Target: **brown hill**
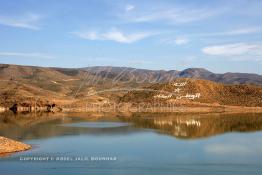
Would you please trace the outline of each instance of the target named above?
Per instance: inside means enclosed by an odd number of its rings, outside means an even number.
[[[133,83],[152,83],[169,82],[175,79],[180,78],[185,78],[202,79],[209,80],[222,83],[231,84],[251,84],[262,85],[262,76],[257,74],[241,73],[232,73],[230,72],[222,74],[218,74],[214,73],[202,68],[189,68],[181,71],[175,70],[157,70],[139,69],[127,67],[121,67],[101,66],[81,68],[61,68],[47,67],[25,66],[2,64],[0,64],[0,80],[2,79],[6,80],[12,78],[25,79],[29,80],[33,79],[34,81],[39,80],[39,81],[43,80],[44,81],[49,80],[67,82],[67,83],[74,80],[85,79],[87,83],[91,84],[95,84],[122,83],[128,84]]]
[[[136,103],[141,102],[148,102],[148,103],[156,101],[168,102],[181,103],[208,103],[218,105],[246,106],[257,106],[262,107],[262,87],[253,85],[226,85],[205,80],[195,80],[186,78],[188,79],[178,79],[174,81],[169,83],[155,84],[147,87],[143,90],[134,90],[129,92],[123,96],[120,100],[122,102],[132,102]],[[182,86],[175,86],[180,85]]]
[[[0,64],[0,107],[10,108],[15,104],[26,107],[34,105],[41,107],[54,103],[61,106],[62,105],[74,104],[77,106],[87,103],[94,103],[99,104],[103,103],[126,102],[151,102],[155,100],[183,104],[190,104],[194,103],[224,105],[247,106],[261,106],[261,86],[249,85],[226,85],[198,79],[216,79],[221,77],[203,69],[187,69],[183,71],[167,71],[161,70],[157,71],[140,69],[117,67],[108,67],[72,68],[51,68],[28,66],[24,66]],[[219,80],[221,82],[230,79],[227,83],[244,83],[246,82],[251,83],[255,82],[260,84],[261,75],[252,75],[256,79],[250,78],[249,74],[234,75],[226,74],[223,75],[228,78]],[[187,85],[180,88],[180,93],[176,92],[177,87],[172,84],[176,82],[186,81]],[[195,95],[200,92],[200,97],[191,100],[184,96],[189,95]],[[245,77],[245,81],[237,81],[238,76]],[[192,79],[177,79],[177,77],[192,77]],[[173,97],[162,98],[171,94]],[[178,101],[178,95],[183,96]]]
[[[209,71],[203,68],[189,68],[181,71],[175,70],[168,70],[170,71],[162,70],[154,70],[140,69],[125,67],[109,67],[111,66],[102,67],[96,66],[98,67],[93,67],[81,68],[81,70],[86,70],[91,73],[98,75],[102,77],[113,78],[111,79],[117,78],[126,82],[129,81],[136,80],[136,82],[156,83],[173,81],[174,79],[181,78],[186,78],[201,79],[228,84],[251,84],[262,85],[262,76],[257,74],[243,73],[235,73],[229,72],[222,74],[217,74]],[[121,73],[121,78],[118,77]]]

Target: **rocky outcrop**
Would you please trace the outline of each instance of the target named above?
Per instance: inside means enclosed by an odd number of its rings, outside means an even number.
[[[32,148],[31,147],[31,146],[14,140],[10,139],[0,136],[0,154],[12,153],[15,152],[24,151]]]

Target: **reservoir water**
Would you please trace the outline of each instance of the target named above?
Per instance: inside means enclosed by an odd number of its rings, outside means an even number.
[[[97,114],[83,113],[61,114],[9,114],[2,113],[0,116],[0,135],[6,137],[24,142],[33,146],[31,150],[8,155],[1,155],[0,162],[0,175],[26,175],[30,174],[41,175],[56,175],[60,174],[67,175],[73,175],[92,174],[97,175],[114,174],[118,175],[123,174],[131,175],[138,174],[144,175],[165,174],[208,174],[234,174],[241,175],[262,174],[262,114],[234,114],[229,115],[215,114],[207,114],[203,115],[195,114],[135,114],[124,116],[117,114]]]

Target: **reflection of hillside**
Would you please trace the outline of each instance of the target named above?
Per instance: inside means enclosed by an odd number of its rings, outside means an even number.
[[[27,114],[20,114],[14,115],[10,113],[0,114],[0,135],[11,138],[16,140],[35,139],[47,138],[51,137],[73,135],[89,134],[90,135],[122,135],[129,134],[140,131],[136,128],[147,128],[154,129],[162,133],[185,139],[208,137],[229,132],[245,132],[258,131],[262,130],[262,114],[234,114],[229,115],[217,114],[207,115],[187,114],[183,115],[162,113],[154,114],[150,113],[146,114],[133,114],[133,116],[125,117],[116,117],[116,114],[97,114],[93,113],[59,114],[46,113],[34,114],[31,113]],[[121,121],[134,123],[135,128],[132,126],[126,126],[107,128],[96,128],[63,126],[63,124],[79,122],[86,122],[88,121],[109,121],[117,122]]]
[[[262,114],[248,114],[220,115],[201,115],[203,116],[197,115],[187,115],[183,116],[179,115],[165,114],[162,117],[161,114],[152,114],[149,116],[145,115],[135,116],[131,119],[127,120],[134,122],[135,126],[139,127],[146,128],[156,129],[163,133],[169,134],[179,138],[196,138],[207,137],[211,136],[225,133],[230,132],[246,132],[257,131],[262,130]]]
[[[112,120],[112,118],[108,118],[96,115],[94,116],[86,114],[82,116],[77,114],[75,115],[73,114],[69,115],[74,117],[68,117],[68,114],[46,114],[41,115],[36,115],[36,116],[29,114],[24,115],[20,114],[19,115],[5,114],[6,115],[1,114],[0,119],[0,135],[17,140],[34,139],[51,138],[49,137],[72,135],[88,134],[95,135],[105,135],[124,134],[131,133],[135,131],[129,126],[118,127],[112,128],[97,128],[73,127],[63,126],[63,124],[72,123],[76,122],[89,121]],[[120,121],[115,118],[114,121]]]

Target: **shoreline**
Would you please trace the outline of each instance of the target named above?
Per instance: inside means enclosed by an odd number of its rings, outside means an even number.
[[[110,113],[114,112],[127,113],[137,113],[141,112],[152,113],[262,113],[262,107],[248,107],[230,106],[227,106],[223,107],[175,107],[177,108],[162,107],[144,108],[142,109],[138,107],[122,108],[121,109],[109,108],[98,109],[96,108],[90,109],[80,108],[68,109],[64,109],[63,112],[91,112]]]
[[[0,136],[0,158],[2,154],[2,156],[5,156],[13,153],[29,150],[33,147],[32,146],[21,142],[20,142],[4,137]]]
[[[149,105],[147,106],[145,105],[141,107],[141,106],[127,104],[125,105],[118,106],[112,105],[114,106],[109,106],[105,105],[105,106],[83,107],[63,108],[62,109],[58,111],[54,109],[50,111],[46,110],[27,110],[27,108],[20,108],[20,110],[17,110],[17,113],[23,112],[30,113],[46,112],[47,113],[52,112],[50,113],[71,112],[82,112],[109,113],[113,112],[128,113],[126,112],[133,113],[141,112],[156,113],[167,113],[171,112],[178,113],[262,113],[262,107],[256,107],[234,106],[225,106],[215,105],[215,106],[208,104],[203,104],[203,106],[160,106],[153,107]],[[0,107],[0,113],[8,112],[8,111],[12,112],[13,111],[8,108]]]

